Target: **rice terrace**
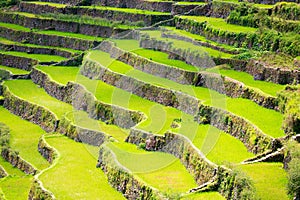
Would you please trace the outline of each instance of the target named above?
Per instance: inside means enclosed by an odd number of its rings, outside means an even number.
[[[0,0],[0,199],[15,200],[67,200],[71,199],[102,200],[136,199],[147,200],[161,199],[204,200],[300,200],[300,0],[223,0],[48,0],[38,1]]]

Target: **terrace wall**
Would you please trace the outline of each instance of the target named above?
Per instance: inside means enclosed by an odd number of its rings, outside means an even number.
[[[65,116],[60,122],[57,131],[63,134],[64,134],[70,138],[73,139],[78,142],[81,142],[95,146],[99,146],[109,139],[108,137],[105,133],[94,130],[83,128],[75,124],[69,119]]]
[[[0,52],[0,61],[1,65],[8,66],[8,67],[12,67],[24,70],[29,71],[33,68],[31,67],[35,65],[39,62],[38,61],[33,59],[22,57],[10,55],[2,54]]]
[[[45,140],[44,136],[42,136],[39,141],[38,146],[38,150],[41,155],[42,155],[51,165],[57,156],[57,153],[56,152]]]
[[[5,98],[3,106],[14,114],[19,116],[38,125],[48,132],[52,132],[56,129],[58,122],[58,120],[54,113],[43,107],[26,101],[26,100],[20,98],[10,92],[7,86],[4,86],[3,96]]]
[[[37,69],[33,69],[31,76],[33,82],[43,87],[48,94],[64,102],[72,104],[75,109],[85,111],[89,113],[90,117],[98,120],[99,119],[108,123],[117,125],[124,128],[129,128],[135,125],[141,121],[143,117],[142,113],[135,111],[128,110],[117,106],[104,103],[97,100],[92,93],[88,92],[84,87],[79,84],[72,82],[68,82],[67,85],[61,85],[56,82],[51,80],[47,74]]]
[[[23,15],[20,15],[12,13],[0,13],[0,21],[5,23],[9,23],[16,24],[27,27],[33,29],[37,29],[54,30],[64,32],[68,32],[77,33],[94,36],[99,37],[109,37],[112,35],[117,34],[126,30],[105,26],[88,24],[76,22],[69,22],[60,20],[43,18],[39,18],[27,17]]]
[[[14,30],[9,28],[4,27],[0,27],[0,37],[3,37],[8,39],[11,40],[23,43],[38,44],[36,45],[49,46],[61,47],[79,50],[86,50],[98,45],[100,42],[81,39],[67,37],[63,36],[51,35],[36,33],[32,31],[31,32],[27,32],[18,30]]]
[[[280,84],[289,84],[300,83],[300,70],[295,69],[295,70],[280,68],[279,67],[275,68],[271,66],[269,66],[265,63],[252,59],[248,64],[244,70],[252,75],[253,75],[256,80],[260,80],[269,81]]]
[[[97,79],[101,80],[109,84],[137,95],[141,97],[167,106],[171,106],[189,114],[196,114],[199,106],[200,101],[195,98],[191,96],[180,92],[167,89],[147,83],[112,71],[103,67],[95,62],[87,60],[85,60],[81,69],[81,73],[86,76],[90,78]]]
[[[199,16],[205,16],[221,18],[227,18],[232,10],[236,7],[236,4],[228,2],[222,2],[215,1],[202,5],[187,5],[177,4],[173,4],[172,9],[172,14],[175,15],[186,15],[184,14]]]
[[[30,3],[23,3],[21,2],[19,7],[22,12],[28,12],[38,14],[45,13],[57,13],[77,15],[87,15],[87,16],[103,18],[108,19],[114,21],[124,21],[137,22],[142,21],[144,22],[146,26],[148,26],[152,24],[169,19],[171,19],[171,15],[163,14],[160,15],[156,14],[148,14],[128,12],[124,12],[116,10],[101,9],[97,9],[92,7],[87,8],[83,7],[66,7],[64,8],[52,7],[48,5],[42,5]]]
[[[0,42],[0,49],[6,51],[13,51],[24,52],[34,54],[42,54],[55,55],[64,57],[68,58],[74,55],[73,53],[66,51],[58,49],[52,48],[34,47],[18,45],[19,44],[1,44]]]
[[[103,41],[99,47],[99,49],[110,54],[112,58],[115,58],[121,61],[132,66],[137,69],[150,74],[171,80],[181,84],[187,84],[204,87],[214,90],[222,94],[235,98],[239,97],[249,99],[262,106],[272,109],[277,109],[277,102],[276,98],[265,94],[257,90],[250,88],[246,86],[240,82],[227,77],[223,77],[219,75],[211,73],[201,72],[194,72],[188,71],[158,63],[152,61],[148,59],[142,57],[130,52],[125,51],[115,46],[113,42],[107,41]],[[217,58],[219,62],[235,62],[234,66],[235,65],[243,66],[244,65],[243,61],[236,60],[232,60],[221,61],[221,58]],[[240,65],[237,63],[242,63]]]
[[[91,0],[91,4],[97,5],[114,7],[127,8],[134,8],[138,9],[154,11],[165,12],[171,12],[173,2],[161,1],[163,2],[155,1],[135,0],[128,1],[124,0]]]
[[[34,179],[32,185],[31,183],[31,188],[29,192],[28,199],[29,200],[41,200],[39,199],[48,200],[52,200],[56,199],[54,195],[49,191],[43,187],[42,182],[37,179]]]

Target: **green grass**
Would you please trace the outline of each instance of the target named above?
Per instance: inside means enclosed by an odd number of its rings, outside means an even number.
[[[31,183],[33,179],[31,176],[25,176],[21,177],[8,177],[2,180],[0,180],[0,186],[4,194],[6,199],[21,200],[28,199],[28,195],[31,187]]]
[[[255,187],[256,188],[257,196],[262,199],[275,200],[281,199],[282,200],[288,200],[287,192],[286,188],[287,182],[287,175],[283,167],[282,163],[257,163],[259,164],[243,165],[239,167],[252,179]]]
[[[107,135],[111,136],[119,141],[125,141],[129,133],[129,130],[123,129],[115,125],[110,125],[98,120],[91,119],[86,112],[80,111],[75,111],[70,113],[69,113],[65,116],[69,119],[73,121],[73,123],[81,127],[106,133]]]
[[[201,16],[180,16],[180,18],[193,20],[199,22],[205,22],[205,21],[214,28],[226,31],[240,33],[252,33],[256,31],[258,29],[254,28],[248,27],[236,25],[231,24],[227,24],[225,20],[221,18],[217,18]]]
[[[260,128],[265,133],[274,137],[279,137],[284,136],[284,132],[281,129],[281,125],[283,118],[282,114],[273,110],[267,109],[258,105],[255,103],[247,99],[237,98],[230,98],[220,94],[215,91],[205,88],[192,86],[188,85],[182,85],[178,83],[162,78],[158,77],[139,71],[128,65],[119,61],[115,61],[114,59],[110,58],[109,54],[99,51],[90,51],[86,58],[93,60],[114,71],[143,81],[152,84],[175,90],[181,91],[188,94],[196,97],[201,100],[206,104],[225,109],[233,113],[243,117],[247,119],[254,124]]]
[[[0,70],[3,70],[8,71],[15,75],[22,75],[29,74],[29,72],[24,70],[19,69],[11,67],[3,66],[0,65]]]
[[[10,163],[6,162],[0,155],[0,164],[5,170],[9,175],[8,177],[0,179],[0,187],[6,198],[6,199],[23,200],[28,198],[28,194],[30,189],[32,180],[33,180],[32,176],[27,175],[23,172],[17,168],[13,167]]]
[[[0,121],[8,126],[10,130],[10,145],[12,149],[18,151],[20,156],[35,167],[40,170],[47,168],[49,164],[39,153],[37,148],[39,139],[45,132],[38,126],[24,120],[17,116],[12,114],[7,110],[0,106]]]
[[[192,188],[197,186],[192,176],[191,176],[180,162],[180,160],[169,154],[157,152],[153,152],[149,153],[142,150],[137,150],[137,146],[130,144],[122,143],[120,144],[110,144],[109,146],[113,151],[116,155],[119,162],[124,166],[135,173],[138,177],[142,178],[145,182],[163,192],[177,193],[181,192],[185,192]]]
[[[11,55],[21,57],[30,58],[36,60],[40,62],[58,62],[66,60],[66,58],[59,56],[54,55],[40,54],[30,54],[25,52],[9,51],[0,51],[1,54]]]
[[[75,81],[77,76],[79,72],[79,67],[74,67],[56,66],[37,66],[36,68],[50,75],[50,77],[54,76],[56,81],[60,83],[65,85],[70,81],[76,82]],[[63,75],[63,76],[61,75],[62,73]]]
[[[39,178],[43,183],[45,188],[46,188],[53,192],[57,199],[111,199],[115,200],[120,199],[126,199],[121,194],[115,190],[108,184],[107,179],[103,171],[96,167],[97,159],[94,154],[94,152],[98,152],[98,148],[73,141],[62,135],[49,135],[45,137],[48,144],[57,150],[61,154],[57,162],[54,167],[44,172]]]
[[[59,118],[64,115],[64,114],[73,110],[72,106],[68,104],[58,100],[50,96],[41,88],[37,85],[36,85],[30,80],[12,80],[10,81],[6,81],[5,84],[13,94],[28,101],[47,108],[53,112]]]
[[[221,70],[217,70],[216,73],[220,73],[221,75],[229,77],[239,81],[250,87],[256,88],[267,94],[274,96],[280,91],[284,89],[285,86],[283,85],[277,84],[270,82],[255,80],[254,79],[251,75],[245,72],[235,71],[236,70],[219,69]],[[210,71],[214,72],[214,69],[211,69],[206,71]]]
[[[175,4],[180,5],[205,5],[208,3],[202,2],[188,2],[182,1],[184,2],[178,2]]]

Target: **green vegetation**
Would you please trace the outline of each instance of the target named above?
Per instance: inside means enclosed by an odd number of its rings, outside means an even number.
[[[9,81],[6,81],[5,84],[13,94],[28,101],[47,108],[50,110],[59,118],[64,115],[64,114],[73,110],[72,106],[66,103],[60,101],[48,95],[43,89],[36,85],[30,80],[13,80]]]
[[[153,152],[149,153],[142,150],[137,150],[137,146],[130,144],[122,143],[120,144],[110,144],[109,146],[113,151],[116,155],[119,162],[124,166],[136,174],[138,177],[142,178],[145,182],[161,191],[166,192],[174,193],[185,192],[192,188],[197,186],[194,180],[177,158],[169,154],[157,152]],[[173,175],[176,174],[176,176]]]
[[[274,137],[280,137],[285,135],[281,129],[281,125],[283,117],[279,112],[261,107],[250,100],[238,98],[230,98],[220,94],[215,91],[206,88],[198,87],[187,85],[182,85],[178,83],[162,78],[158,77],[139,71],[128,65],[119,61],[112,59],[107,53],[99,51],[90,51],[86,59],[91,59],[112,70],[113,71],[141,80],[148,83],[167,88],[180,91],[196,97],[201,100],[206,104],[225,109],[235,114],[243,117],[249,120],[259,128],[265,133]],[[132,109],[140,107],[136,105]]]
[[[219,73],[224,76],[226,76],[232,78],[241,82],[248,86],[259,89],[263,92],[270,95],[275,96],[279,91],[283,90],[285,86],[284,85],[274,84],[276,83],[262,81],[254,80],[253,76],[245,72],[241,72],[229,69],[221,69],[215,70],[217,69],[209,69],[206,71],[209,71]]]
[[[10,131],[10,147],[14,150],[18,152],[20,156],[35,167],[40,170],[44,169],[49,166],[49,163],[41,156],[37,150],[38,142],[41,135],[45,133],[40,127],[22,119],[12,114],[7,110],[0,106],[0,121],[4,123],[9,127]]]
[[[256,189],[257,194],[258,198],[264,199],[275,200],[280,199],[284,200],[285,199],[289,199],[287,195],[286,187],[287,183],[287,178],[286,173],[282,167],[282,163],[258,163],[256,164],[242,165],[241,168],[252,180]]]
[[[15,75],[20,75],[29,74],[29,72],[24,70],[19,69],[11,67],[3,66],[0,65],[0,70],[3,70],[8,71]]]
[[[48,144],[57,150],[60,154],[53,167],[42,173],[39,178],[43,183],[45,187],[54,193],[57,199],[82,199],[86,198],[91,199],[111,199],[115,200],[124,198],[121,194],[115,190],[108,184],[107,179],[104,173],[101,169],[95,167],[97,162],[97,156],[92,152],[97,152],[99,148],[81,144],[67,138],[67,137],[60,135],[54,134],[52,135],[47,135],[45,138]]]
[[[9,175],[8,177],[0,179],[0,187],[6,198],[7,199],[23,200],[28,198],[28,194],[30,189],[31,183],[33,179],[32,176],[27,175],[20,170],[14,167],[9,163],[7,162],[0,155],[0,166],[2,166]]]
[[[291,160],[288,164],[288,193],[292,196],[299,197],[300,195],[300,147],[299,149],[300,145],[295,141],[291,141],[293,142],[289,142],[288,147],[288,152],[291,159]]]

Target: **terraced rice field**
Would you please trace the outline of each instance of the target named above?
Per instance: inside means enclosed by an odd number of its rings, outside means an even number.
[[[1,8],[0,19],[0,199],[172,199],[215,199],[290,199],[298,193],[287,191],[290,173],[283,165],[292,165],[297,158],[287,144],[299,133],[298,124],[299,71],[298,38],[291,42],[279,31],[276,45],[272,39],[262,43],[255,35],[266,38],[264,33],[276,32],[262,23],[253,25],[250,15],[259,21],[261,16],[281,18],[279,8],[275,10],[276,5],[254,4],[243,4],[236,1],[215,1],[211,2],[144,0],[124,1],[69,1],[51,0],[47,2],[37,1],[21,1],[10,7]],[[273,52],[285,56],[290,63],[283,69],[262,58]],[[226,20],[233,11],[241,13],[234,22]]]

